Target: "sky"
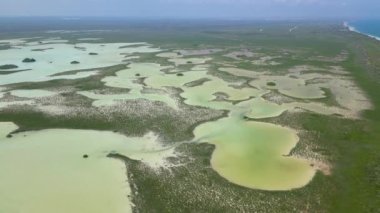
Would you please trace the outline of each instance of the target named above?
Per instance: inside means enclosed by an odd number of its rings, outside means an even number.
[[[72,17],[95,16],[149,18],[214,18],[237,19],[272,19],[295,18],[328,18],[380,18],[380,0],[0,0],[0,16],[63,16]]]

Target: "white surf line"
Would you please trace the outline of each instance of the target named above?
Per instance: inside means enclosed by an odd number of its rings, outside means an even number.
[[[380,41],[380,37],[365,33],[362,32],[358,30],[354,27],[350,25],[349,24],[346,20],[344,23],[343,21],[343,26],[349,30],[349,31],[361,34],[369,37],[374,39],[378,41]]]

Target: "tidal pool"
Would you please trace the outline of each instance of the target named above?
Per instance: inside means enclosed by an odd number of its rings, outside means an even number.
[[[287,96],[300,99],[318,99],[326,97],[324,91],[317,85],[307,85],[304,79],[300,78],[293,78],[289,76],[276,76],[264,75],[257,79],[253,80],[249,83],[252,86],[267,89],[277,90],[279,92]]]
[[[179,77],[176,73],[170,74],[162,73],[158,75],[149,75],[144,82],[150,87],[159,89],[163,89],[166,87],[174,87],[179,88],[184,92],[180,92],[180,96],[185,99],[185,103],[189,105],[206,107],[214,109],[219,109],[230,110],[234,107],[232,101],[240,101],[255,97],[261,96],[264,92],[260,90],[252,88],[245,88],[237,89],[231,86],[232,84],[212,75],[208,74],[207,67],[201,65],[193,67],[192,71],[183,72]],[[189,87],[184,86],[187,83],[202,79],[209,79],[200,85]],[[226,95],[225,99],[216,101],[216,93],[222,93]]]
[[[126,137],[117,133],[102,131],[55,129],[16,133],[10,138],[4,137],[10,132],[17,128],[13,123],[0,123],[0,212],[18,212],[41,213],[47,212],[64,213],[81,213],[85,212],[100,213],[109,212],[122,213],[131,212],[132,205],[129,199],[130,191],[125,165],[122,161],[106,157],[111,152],[118,153],[143,162],[153,167],[162,166],[165,161],[166,157],[174,155],[173,149],[164,147],[158,142],[158,137],[151,133],[141,137]]]
[[[98,94],[91,91],[81,91],[77,93],[79,94],[95,100],[92,104],[97,107],[113,105],[122,100],[127,100],[144,99],[154,101],[159,101],[165,103],[174,109],[178,110],[177,101],[171,97],[169,93],[149,93],[143,92],[143,89],[146,88],[143,84],[137,82],[139,79],[146,78],[149,76],[158,76],[164,74],[161,70],[168,67],[163,67],[159,64],[153,63],[132,63],[125,69],[117,72],[115,76],[111,76],[103,78],[102,81],[105,85],[109,87],[122,88],[130,89],[129,93],[119,94]]]
[[[291,75],[286,75],[282,76],[276,75],[271,75],[267,72],[259,72],[248,70],[240,69],[232,67],[223,67],[218,70],[237,76],[245,77],[255,79],[249,82],[250,85],[257,88],[266,89],[276,90],[281,93],[288,96],[301,99],[318,99],[326,97],[324,92],[319,85],[310,85],[306,84],[306,80],[323,76],[319,74],[306,74],[294,73],[291,78]]]
[[[17,70],[28,70],[5,75],[2,75],[0,85],[3,85],[22,82],[37,82],[51,80],[51,75],[67,71],[76,70],[93,69],[121,64],[125,56],[122,54],[142,53],[157,52],[162,50],[152,47],[146,43],[87,43],[68,44],[66,40],[47,39],[43,40],[39,40],[43,43],[35,42],[20,41],[20,43],[14,43],[11,49],[0,50],[0,60],[2,64],[13,64],[18,66]],[[36,60],[34,63],[22,63],[23,58],[32,58]],[[90,52],[98,53],[98,55],[89,55]],[[78,61],[78,64],[71,64],[72,61]],[[32,51],[37,49],[44,49],[44,51]],[[59,78],[63,76],[56,76],[53,79]],[[0,43],[5,41],[0,41]]]
[[[310,165],[307,160],[290,156],[286,156],[297,145],[298,139],[296,131],[276,125],[261,122],[245,121],[238,117],[229,117],[220,120],[199,125],[194,131],[195,138],[200,141],[214,144],[216,147],[211,159],[211,164],[214,170],[231,182],[243,186],[255,189],[270,190],[289,190],[305,186],[313,178],[315,171]]]
[[[135,89],[140,90],[144,87],[142,85],[134,82],[135,81],[141,78],[146,78],[152,76],[160,75],[164,74],[161,70],[171,67],[163,66],[159,65],[161,64],[153,63],[131,63],[124,69],[120,71],[116,72],[116,76],[112,76],[106,77],[102,79],[102,82],[104,82],[106,86],[111,87],[122,88]]]
[[[243,112],[244,116],[255,119],[259,119],[279,116],[284,112],[289,109],[289,107],[285,105],[281,105],[277,104],[267,101],[260,97],[259,98],[255,98],[236,104],[236,106],[241,108]]]
[[[200,79],[200,77],[204,76],[206,77],[207,76],[206,71],[191,71],[187,72],[181,73],[181,76],[179,76],[175,73],[168,74],[161,72],[161,74],[157,75],[151,75],[144,81],[147,85],[152,87],[155,88],[172,87],[183,88],[186,83],[194,81]]]
[[[231,101],[239,101],[246,100],[253,97],[258,97],[267,92],[253,88],[245,88],[237,89],[232,87],[232,83],[227,82],[217,77],[208,74],[207,66],[198,65],[193,67],[191,71],[183,72],[178,72],[170,66],[162,66],[156,63],[133,63],[128,65],[125,69],[117,72],[115,76],[106,77],[101,80],[107,87],[126,88],[131,90],[127,93],[123,94],[99,94],[89,91],[81,91],[77,93],[95,100],[92,105],[99,107],[102,106],[113,105],[119,100],[144,99],[163,102],[174,109],[178,109],[176,101],[167,93],[163,92],[159,93],[143,93],[143,88],[148,88],[157,89],[161,91],[165,91],[169,87],[173,87],[182,89],[180,96],[185,99],[185,103],[189,105],[207,107],[215,109],[222,109],[229,110],[233,108]],[[198,80],[204,78],[210,79],[201,85],[187,88],[184,84]],[[221,93],[226,94],[225,100],[215,101],[216,97],[215,93]],[[163,72],[164,68],[172,70],[168,73]],[[137,82],[142,79],[144,83]]]
[[[199,106],[211,108],[215,109],[219,109],[230,110],[234,108],[234,104],[229,101],[239,101],[248,99],[252,97],[256,97],[262,95],[263,92],[253,88],[236,89],[232,87],[226,82],[218,78],[214,77],[210,80],[201,85],[195,87],[185,88],[183,93],[180,93],[181,97],[186,98],[185,103],[189,105]],[[216,97],[215,94],[219,92],[223,93],[228,96],[225,101],[213,101]]]

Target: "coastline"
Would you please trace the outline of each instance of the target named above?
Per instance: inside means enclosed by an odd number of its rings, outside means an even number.
[[[349,30],[349,31],[354,32],[367,36],[376,40],[380,41],[380,37],[370,34],[362,32],[358,30],[353,26],[348,23],[350,22],[345,21],[343,24],[343,26]]]

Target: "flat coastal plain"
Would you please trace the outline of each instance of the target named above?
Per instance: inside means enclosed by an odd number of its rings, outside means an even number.
[[[186,25],[174,22],[118,22],[111,27],[103,23],[98,25],[87,19],[74,24],[60,24],[61,29],[54,29],[53,20],[42,26],[32,22],[27,31],[16,30],[1,33],[0,48],[0,212],[71,212],[75,213],[132,212],[375,212],[379,207],[380,168],[379,163],[380,98],[377,94],[380,88],[380,42],[351,31],[339,22],[196,22]]]

